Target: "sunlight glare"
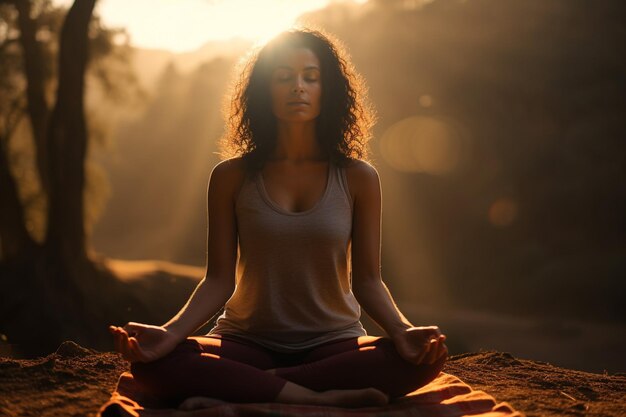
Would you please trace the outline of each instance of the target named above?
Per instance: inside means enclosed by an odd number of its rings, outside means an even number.
[[[304,1],[282,0],[178,0],[134,0],[130,2],[126,0],[101,0],[97,5],[97,11],[108,26],[127,28],[133,46],[144,48],[165,49],[175,52],[190,51],[199,48],[206,42],[242,38],[258,43],[265,41],[280,32],[298,23],[297,18],[304,13],[325,7],[332,0],[308,0]],[[61,4],[69,2],[63,0],[56,0]]]

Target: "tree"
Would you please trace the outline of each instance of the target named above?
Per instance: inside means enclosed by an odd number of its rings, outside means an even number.
[[[93,16],[95,0],[75,0],[62,21],[62,10],[52,7],[49,0],[0,0],[0,12],[5,24],[0,37],[1,82],[0,161],[0,331],[8,336],[10,342],[19,345],[18,354],[43,354],[68,338],[96,347],[103,347],[108,341],[104,321],[125,320],[105,294],[118,294],[113,297],[137,308],[141,311],[139,302],[99,264],[90,258],[85,230],[84,194],[85,188],[85,163],[89,138],[85,114],[84,98],[86,73],[89,61],[111,53],[114,48],[113,39],[120,31],[105,30]],[[26,226],[24,204],[20,199],[19,186],[11,170],[12,160],[9,146],[21,121],[27,119],[35,148],[36,170],[45,204],[46,229],[41,240],[34,239]],[[94,71],[104,84],[111,81],[105,70]],[[56,44],[58,51],[58,66],[50,65]],[[60,38],[54,41],[60,27]]]

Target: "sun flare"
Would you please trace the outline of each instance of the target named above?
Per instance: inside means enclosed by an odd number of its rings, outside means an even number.
[[[128,28],[132,45],[143,48],[165,49],[175,52],[191,51],[200,47],[208,41],[216,41],[234,38],[244,38],[257,43],[262,43],[285,29],[299,24],[298,17],[307,12],[323,8],[333,0],[166,0],[100,0],[97,11],[108,26]],[[56,4],[71,5],[72,0],[55,0]]]

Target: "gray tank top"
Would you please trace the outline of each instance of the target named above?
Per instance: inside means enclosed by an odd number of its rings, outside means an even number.
[[[367,335],[360,321],[360,307],[351,290],[350,252],[352,221],[352,201],[349,195],[344,169],[329,163],[326,189],[321,199],[311,209],[301,212],[290,212],[277,205],[268,195],[260,172],[245,180],[238,194],[235,206],[239,238],[235,291],[228,301],[215,326],[208,334],[228,334],[240,336],[279,352],[294,352],[311,348],[328,341]]]

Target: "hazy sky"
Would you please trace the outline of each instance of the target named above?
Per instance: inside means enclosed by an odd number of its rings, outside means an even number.
[[[98,0],[96,10],[109,27],[119,26],[126,27],[131,37],[131,43],[137,47],[166,49],[178,52],[193,50],[210,40],[219,40],[237,37],[242,37],[256,41],[262,41],[294,24],[298,16],[305,12],[324,7],[333,0]],[[71,4],[73,0],[52,0],[57,4]],[[357,0],[362,3],[368,0]]]

